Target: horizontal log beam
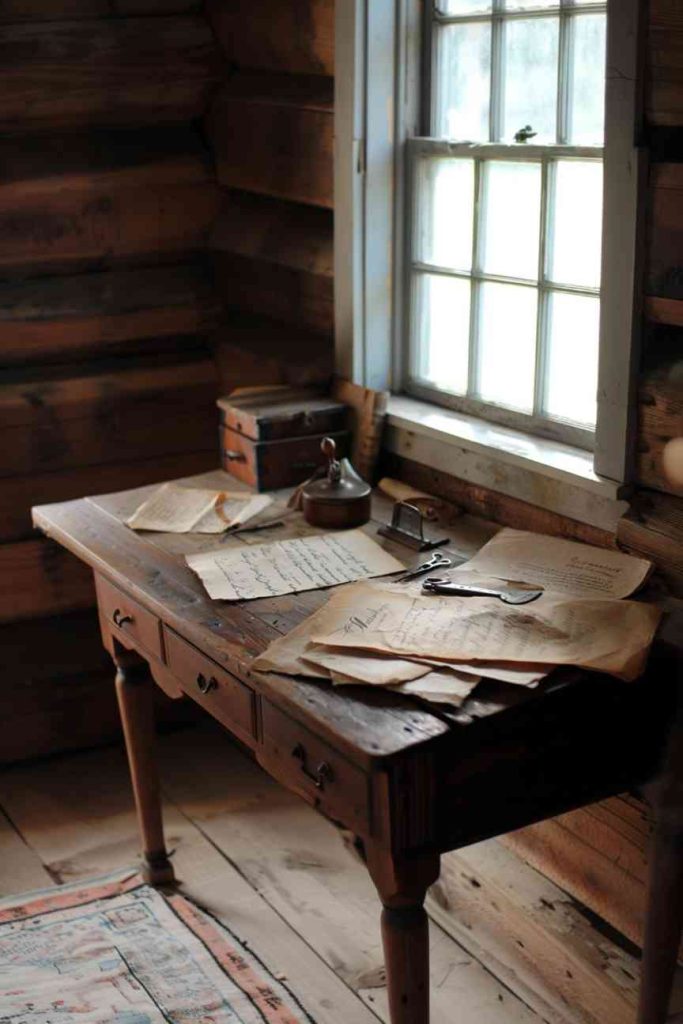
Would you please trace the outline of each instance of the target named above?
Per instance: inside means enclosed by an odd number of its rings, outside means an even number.
[[[647,35],[646,80],[646,112],[649,122],[658,126],[683,126],[683,13],[679,0],[649,0],[649,30]]]
[[[217,290],[228,308],[261,315],[310,330],[331,335],[333,330],[333,276],[332,217],[329,211],[232,192],[228,197],[213,231],[211,244],[215,254],[214,261]]]
[[[0,362],[25,364],[34,360],[61,361],[88,356],[117,354],[126,342],[205,334],[216,324],[220,303],[202,267],[187,265],[49,278],[42,277],[20,282],[0,283]]]
[[[333,208],[333,145],[334,125],[332,80],[309,77],[241,75],[229,81],[219,92],[207,118],[207,132],[215,154],[219,182],[225,186],[329,208]],[[248,136],[249,146],[243,143]]]
[[[334,353],[332,336],[306,331],[300,326],[243,314],[228,314],[223,325],[214,333],[214,346],[221,393],[228,393],[236,387],[272,385],[308,386],[329,382],[333,372]]]
[[[641,489],[634,497],[628,513],[620,520],[617,531],[617,540],[621,548],[630,553],[651,559],[655,564],[659,573],[667,582],[672,592],[683,598],[683,550],[680,540],[683,530],[683,506],[679,497]]]
[[[96,603],[92,574],[89,568],[60,546],[49,540],[41,538],[15,543],[0,545],[0,577],[4,581],[0,591],[0,623],[60,614],[64,612],[91,607]]]
[[[198,452],[179,453],[147,459],[138,459],[123,463],[107,463],[77,468],[3,478],[1,483],[3,499],[0,509],[0,543],[31,538],[34,533],[31,518],[31,506],[124,490],[208,471],[215,468],[218,462],[218,448],[215,444],[211,449]]]
[[[643,377],[640,384],[639,421],[637,475],[640,483],[647,487],[683,497],[683,488],[675,488],[664,475],[662,468],[662,456],[665,445],[673,438],[683,436],[683,356],[680,361]]]
[[[0,386],[0,428],[3,438],[0,460],[0,476],[15,476],[174,454],[213,450],[216,443],[216,416],[214,407],[217,385],[213,360],[202,360],[106,373],[94,376],[24,381]]]
[[[72,128],[95,124],[122,125],[189,121],[203,114],[212,87],[220,80],[221,60],[208,23],[201,16],[171,16],[164,18],[132,18],[97,21],[30,22],[0,27],[0,129],[22,132],[59,126]]]
[[[241,68],[254,68],[292,73],[334,75],[334,0],[258,0],[257,4],[249,0],[207,0],[207,14],[225,55],[231,63]]]
[[[6,683],[0,689],[0,719],[4,725],[0,737],[0,762],[8,763],[53,754],[62,750],[83,748],[117,740],[120,736],[120,723],[115,699],[113,663],[102,645],[97,612],[91,609],[13,623],[0,626],[0,675]],[[155,687],[157,721],[163,724],[188,720],[192,702],[169,701],[159,687]]]
[[[147,262],[180,261],[203,249],[220,204],[220,196],[207,157],[196,135],[188,130],[153,130],[35,138],[28,142],[11,137],[0,142],[0,166],[4,167],[0,190],[0,277],[97,269],[123,262]]]
[[[653,296],[646,296],[644,300],[644,309],[646,317],[650,322],[659,324],[683,327],[683,299],[674,299],[660,298]]]
[[[163,16],[195,13],[201,9],[201,0],[2,0],[0,7],[0,23],[11,24],[25,22],[77,20],[139,16]]]
[[[213,250],[251,258],[310,273],[333,280],[333,220],[330,213],[301,205],[253,196],[237,192],[231,192],[226,195],[220,215],[212,231],[210,246]]]
[[[665,163],[651,165],[648,211],[648,241],[646,293],[651,296],[678,299],[683,299],[683,164]]]

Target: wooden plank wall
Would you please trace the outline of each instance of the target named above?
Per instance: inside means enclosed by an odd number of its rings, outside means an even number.
[[[332,182],[334,0],[230,0],[207,0],[206,11],[228,69],[213,97],[205,119],[206,136],[213,151],[223,200],[210,240],[217,290],[225,305],[225,315],[215,338],[222,385],[226,391],[237,384],[306,383],[328,378],[332,370],[333,348]]]
[[[222,204],[211,157],[203,140],[200,120],[224,71],[224,62],[198,0],[8,0],[0,5],[0,422],[3,441],[0,457],[0,662],[4,729],[1,756],[12,759],[109,738],[117,732],[110,689],[111,670],[100,650],[91,577],[77,561],[31,530],[30,505],[127,487],[208,469],[216,462],[216,374],[209,343],[220,309],[206,258],[207,241]],[[67,638],[75,654],[67,667],[59,653]]]

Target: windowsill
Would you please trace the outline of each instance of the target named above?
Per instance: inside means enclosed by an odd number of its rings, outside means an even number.
[[[629,506],[622,498],[625,486],[594,474],[592,453],[558,442],[533,436],[403,395],[391,395],[388,406],[387,446],[391,452],[480,486],[485,486],[510,496],[610,531]]]

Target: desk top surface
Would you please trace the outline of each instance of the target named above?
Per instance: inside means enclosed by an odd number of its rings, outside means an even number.
[[[578,689],[580,699],[585,701],[587,680],[592,692],[586,711],[600,693],[626,687],[622,682],[570,669],[555,673],[535,690],[483,681],[460,709],[426,704],[369,686],[333,688],[330,684],[269,674],[250,674],[250,663],[273,639],[287,632],[327,601],[327,589],[237,603],[210,600],[197,576],[185,564],[184,555],[217,547],[222,538],[216,535],[136,533],[123,523],[154,487],[143,488],[38,507],[33,510],[34,525],[152,610],[160,618],[215,661],[243,679],[255,679],[259,689],[320,734],[327,736],[357,761],[372,763],[400,755],[427,741],[441,738],[455,741],[473,729],[493,734],[504,721],[508,727],[512,719],[536,715],[549,693]],[[464,514],[449,530],[453,544],[443,549],[461,560],[470,557],[499,528],[494,524]],[[390,513],[391,501],[375,495],[372,519],[365,529],[407,565],[417,564],[424,556],[376,535],[377,527]],[[311,531],[297,516],[280,529],[258,532],[251,542],[264,543]],[[213,486],[234,491],[245,488],[220,470],[183,480],[199,486]],[[222,535],[225,544],[240,545],[247,541]]]

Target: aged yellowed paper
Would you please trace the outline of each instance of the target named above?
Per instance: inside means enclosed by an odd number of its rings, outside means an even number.
[[[244,522],[264,509],[271,503],[272,499],[266,495],[249,495],[206,489],[187,487],[170,482],[162,485],[125,521],[132,529],[174,533],[198,532],[203,533],[219,533]]]
[[[314,678],[330,678],[334,670],[339,675],[347,675],[355,681],[378,685],[389,685],[426,676],[434,670],[445,667],[478,681],[481,675],[522,686],[534,686],[550,670],[551,666],[502,665],[494,661],[472,663],[462,662],[447,662],[430,659],[403,658],[351,648],[311,644],[311,634],[337,628],[340,620],[340,608],[345,607],[349,613],[348,634],[362,634],[368,624],[357,604],[354,586],[337,590],[335,605],[331,606],[329,602],[285,635],[274,641],[253,663],[253,668],[260,671],[271,671]],[[369,583],[365,587],[381,592],[381,584]]]
[[[469,561],[451,575],[457,581],[457,573],[473,571],[507,580],[534,584],[559,594],[586,597],[624,598],[635,592],[644,581],[653,567],[651,562],[615,551],[539,534],[505,528],[484,545]]]
[[[314,643],[385,652],[392,656],[417,656],[454,662],[488,660],[511,662],[575,665],[611,673],[625,679],[633,679],[642,671],[661,613],[655,606],[633,602],[587,599],[578,600],[547,594],[532,604],[517,607],[502,604],[498,599],[403,595],[359,584],[347,590],[343,600],[332,597],[328,605],[330,612],[338,612],[337,628],[324,633],[316,631],[311,638]],[[360,619],[367,625],[360,633],[354,626]],[[347,603],[352,592],[353,607]]]
[[[351,530],[308,537],[226,551],[220,550],[187,556],[185,561],[199,576],[210,596],[215,599],[240,600],[268,597],[326,587],[396,572],[404,568],[403,564],[385,551],[370,537],[360,530]]]

